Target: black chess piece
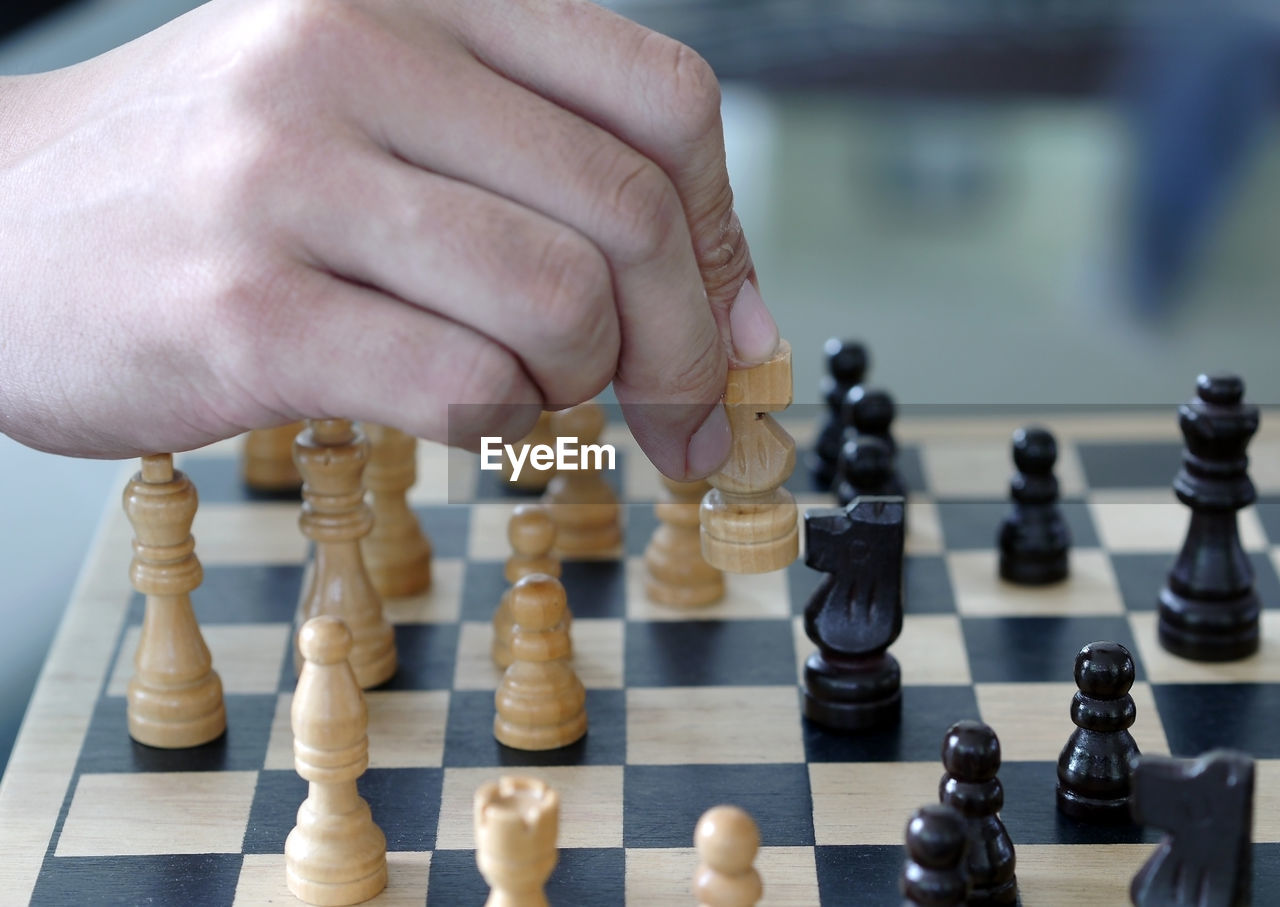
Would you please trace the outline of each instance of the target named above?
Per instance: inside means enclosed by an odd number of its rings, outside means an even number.
[[[945,770],[940,783],[940,801],[957,809],[966,819],[969,846],[967,864],[971,892],[966,903],[970,905],[1014,905],[1017,901],[1014,846],[998,814],[1003,806],[1003,788],[997,776],[1001,760],[1000,746],[995,731],[979,721],[965,720],[952,725],[944,737],[942,759]]]
[[[1248,755],[1218,749],[1191,760],[1146,755],[1138,759],[1133,778],[1132,815],[1137,823],[1157,827],[1169,833],[1134,877],[1129,889],[1134,907],[1164,907],[1168,905],[1194,905],[1198,907],[1247,907],[1251,902],[1251,875],[1254,762]]]
[[[1017,430],[1013,436],[1013,456],[1016,472],[1010,483],[1013,510],[1001,523],[998,534],[1000,576],[1009,581],[1026,585],[1044,585],[1060,581],[1068,576],[1068,553],[1071,540],[1070,531],[1059,506],[1059,486],[1053,471],[1057,458],[1057,447],[1053,435],[1043,427],[1033,426]]]
[[[841,406],[841,419],[844,425],[845,439],[870,436],[882,439],[896,458],[897,446],[891,431],[893,421],[896,415],[895,403],[887,391],[859,384],[851,388],[846,394]]]
[[[903,620],[902,583],[904,548],[903,499],[863,497],[842,509],[816,509],[805,512],[806,565],[828,573],[809,599],[803,616],[806,633],[819,649],[807,658],[803,672],[804,713],[809,719],[828,727],[847,730],[866,730],[896,725],[901,715],[901,676],[898,661],[886,651],[901,632]]]
[[[968,897],[970,888],[965,862],[969,845],[965,818],[952,807],[939,803],[924,806],[916,811],[907,825],[905,840],[907,855],[900,880],[900,892],[903,896],[902,907],[962,907]]]
[[[1084,821],[1098,823],[1125,823],[1130,821],[1129,804],[1130,780],[1139,749],[1129,729],[1135,721],[1136,707],[1129,692],[1135,679],[1135,667],[1131,654],[1122,644],[1104,641],[1090,643],[1082,648],[1075,658],[1074,675],[1078,689],[1071,706],[1071,718],[1076,727],[1060,754],[1057,771],[1057,806],[1064,814]]]
[[[857,341],[833,338],[827,340],[823,347],[828,374],[821,379],[819,390],[827,408],[825,420],[821,426],[809,464],[812,483],[815,489],[821,491],[830,490],[837,474],[837,462],[843,438],[845,425],[841,418],[841,406],[848,391],[863,380],[869,366],[869,358],[865,346]]]
[[[1201,375],[1197,382],[1197,398],[1179,406],[1179,423],[1185,442],[1182,467],[1172,485],[1178,498],[1191,509],[1191,520],[1182,549],[1159,595],[1159,638],[1163,647],[1176,655],[1199,661],[1226,661],[1246,657],[1259,649],[1259,602],[1253,588],[1255,574],[1238,536],[1237,511],[1253,503],[1257,493],[1248,475],[1246,447],[1260,424],[1258,407],[1243,403],[1244,383],[1239,377],[1228,375]]]
[[[895,470],[893,451],[880,437],[862,436],[845,440],[837,464],[837,477],[834,488],[839,504],[845,507],[859,496],[904,496],[904,490]]]

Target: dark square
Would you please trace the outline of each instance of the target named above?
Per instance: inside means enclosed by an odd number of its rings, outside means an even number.
[[[308,794],[308,783],[292,770],[261,770],[258,775],[242,848],[245,854],[283,854],[285,839],[296,823],[298,809]]]
[[[171,750],[150,747],[136,742],[128,734],[126,697],[104,697],[97,702],[81,750],[77,769],[78,773],[208,771],[259,770],[263,764],[277,701],[276,695],[226,694],[224,700],[227,716],[227,732],[216,740],[198,747]]]
[[[68,905],[103,905],[180,904],[192,907],[222,907],[233,902],[243,859],[242,853],[229,854],[125,855],[86,857],[49,857],[45,860],[32,895],[30,904],[57,907]]]
[[[624,779],[624,843],[627,848],[689,847],[698,818],[710,807],[724,803],[738,805],[752,815],[759,826],[762,846],[811,846],[814,842],[811,793],[806,765],[796,763],[762,765],[626,765]]]
[[[1263,526],[1269,542],[1273,546],[1280,546],[1280,497],[1264,497],[1259,498],[1256,507],[1259,519]]]
[[[625,851],[620,848],[560,848],[555,866],[545,890],[548,902],[552,904],[581,905],[622,905],[625,898]],[[486,902],[490,889],[478,870],[475,853],[471,850],[443,850],[432,853],[427,896],[427,904],[460,905],[478,905]]]
[[[455,669],[459,629],[456,623],[444,624],[399,624],[394,626],[398,661],[397,670],[390,680],[378,689],[399,690],[446,690],[451,688]]]
[[[259,623],[292,623],[297,610],[303,572],[302,565],[265,565],[227,565],[205,566],[203,582],[190,595],[197,621],[201,625]],[[128,619],[129,624],[141,624],[145,609],[145,597],[135,591],[130,600]]]
[[[627,687],[669,687],[715,685],[792,685],[795,681],[795,655],[789,620],[627,622],[625,645],[625,674]]]
[[[1000,815],[1016,847],[1022,844],[1101,845],[1129,843],[1157,842],[1163,834],[1155,829],[1146,830],[1131,824],[1112,826],[1090,824],[1066,817],[1059,812],[1056,805],[1056,762],[1006,762],[1001,767],[998,775],[1004,790],[1004,806]],[[1009,728],[1004,733],[1016,734],[1016,729]],[[999,736],[1003,729],[995,728]],[[1064,732],[1064,745],[1068,735]]]
[[[639,556],[643,554],[659,522],[654,509],[655,501],[632,501],[626,503],[625,551],[628,556]]]
[[[265,495],[250,491],[244,484],[241,473],[242,455],[233,457],[217,456],[191,456],[183,458],[180,468],[189,478],[196,487],[201,504],[216,503],[227,503],[242,504],[259,501],[301,501],[299,489],[275,495]]]
[[[1144,671],[1127,621],[1124,617],[1091,616],[1087,617],[964,617],[962,624],[972,677],[975,683],[1008,682],[1072,682],[1075,656],[1083,646],[1093,641],[1107,640],[1123,644],[1133,655],[1139,681],[1144,678]]]
[[[466,557],[468,553],[468,541],[471,510],[466,505],[437,505],[413,508],[420,524],[429,538],[435,555],[441,557]]]
[[[862,907],[897,904],[901,899],[898,886],[904,859],[904,851],[901,846],[887,845],[824,845],[814,848],[821,907]],[[927,795],[922,798],[922,803],[930,801]],[[908,818],[904,815],[903,822],[904,829]]]
[[[486,766],[503,767],[563,765],[614,765],[624,763],[626,750],[626,715],[624,690],[588,690],[586,704],[590,728],[585,737],[570,746],[543,752],[519,751],[499,744],[493,736],[494,694],[488,691],[455,691],[451,694],[445,736],[444,765],[470,767]]]
[[[803,718],[803,738],[807,762],[934,762],[940,759],[941,744],[946,731],[954,722],[967,718],[977,719],[981,716],[972,686],[908,686],[902,689],[903,700],[901,721],[897,726],[874,732],[851,733],[827,728]]]
[[[1176,440],[1178,434],[1176,416],[1170,413],[1170,442],[1081,442],[1077,447],[1088,487],[1094,489],[1139,488],[1169,488],[1181,466],[1182,444]]]
[[[1239,750],[1259,759],[1280,758],[1280,724],[1275,719],[1280,713],[1280,684],[1153,684],[1153,691],[1171,753],[1176,756],[1193,757],[1211,749],[1223,748]]]
[[[486,622],[491,620],[503,593],[509,588],[504,572],[504,563],[494,561],[477,561],[469,560],[465,562],[460,612],[461,620]]]
[[[945,547],[948,551],[967,550],[990,550],[997,548],[997,536],[1002,520],[1012,511],[1008,502],[985,499],[958,500],[938,500],[936,504],[941,524]],[[1072,548],[1098,548],[1100,543],[1086,502],[1079,499],[1063,499],[1059,506],[1070,530]]]
[[[1168,574],[1174,565],[1175,556],[1167,554],[1112,554],[1111,560],[1125,607],[1131,611],[1153,611],[1157,608],[1159,591],[1164,587]],[[1269,555],[1264,552],[1246,552],[1256,577],[1254,587],[1263,608],[1280,608],[1280,578]]]
[[[622,560],[598,560],[594,561],[564,561],[561,578],[573,617],[588,618],[623,618],[626,611],[626,568]]]
[[[1252,895],[1256,904],[1280,904],[1280,844],[1275,843],[1253,844],[1253,880]]]

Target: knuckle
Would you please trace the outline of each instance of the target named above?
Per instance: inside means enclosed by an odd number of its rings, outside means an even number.
[[[675,225],[684,223],[681,201],[671,181],[658,166],[648,159],[629,154],[623,156],[626,163],[614,168],[609,206],[610,216],[628,263],[637,263],[651,260],[666,246]]]
[[[718,202],[716,219],[705,229],[694,231],[700,239],[695,244],[695,252],[709,301],[713,307],[723,307],[729,305],[742,283],[750,274],[753,266],[749,249],[741,223],[732,206],[732,196],[726,181],[722,200]]]
[[[546,243],[533,266],[532,288],[538,307],[540,334],[561,338],[598,332],[597,323],[611,296],[611,275],[603,256],[588,242],[567,231],[558,231]]]
[[[689,46],[664,36],[654,36],[661,46],[652,56],[659,91],[675,138],[687,143],[695,142],[717,127],[720,120],[721,88],[713,69],[707,61]]]

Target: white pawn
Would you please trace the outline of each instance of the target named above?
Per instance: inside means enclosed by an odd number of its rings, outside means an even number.
[[[477,790],[474,800],[474,822],[477,866],[492,890],[485,907],[549,907],[543,888],[558,859],[557,844],[559,812],[559,795],[542,780],[523,777],[502,777],[499,781],[485,784]]]
[[[299,644],[305,660],[293,698],[291,713],[296,770],[309,783],[309,795],[298,810],[297,823],[285,842],[287,884],[291,893],[309,904],[336,907],[356,904],[373,897],[387,885],[386,838],[373,820],[369,806],[358,794],[356,781],[368,767],[367,706],[348,659],[353,647],[352,635],[341,620],[330,615],[310,619],[299,632]]]
[[[758,828],[750,816],[739,807],[722,805],[711,808],[702,815],[695,829],[694,844],[701,861],[694,878],[693,891],[700,907],[754,907],[763,895],[763,884],[753,864],[760,842]]]
[[[513,552],[505,564],[504,576],[508,582],[514,584],[527,575],[538,573],[560,578],[562,564],[553,552],[557,527],[544,506],[525,504],[516,507],[508,523],[507,536]],[[512,661],[511,647],[514,625],[510,602],[510,588],[503,592],[492,619],[494,633],[491,648],[491,654],[496,666],[505,669]],[[571,622],[571,613],[565,615]]]
[[[595,467],[597,458],[580,449],[581,457],[577,469],[559,472],[550,482],[543,497],[557,526],[556,552],[565,558],[602,558],[614,554],[622,543],[621,510],[617,495]],[[550,422],[555,437],[575,438],[579,448],[596,445],[605,427],[605,414],[601,405],[589,401],[551,415]]]

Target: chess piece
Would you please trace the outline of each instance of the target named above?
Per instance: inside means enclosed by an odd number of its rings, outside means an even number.
[[[298,523],[303,533],[315,542],[312,562],[308,565],[299,606],[302,621],[327,613],[342,618],[354,638],[350,663],[361,686],[367,689],[385,682],[396,672],[394,630],[383,615],[382,604],[364,566],[359,543],[372,529],[372,512],[365,503],[361,475],[368,457],[368,441],[348,420],[310,420],[295,441],[295,459],[304,478],[302,512]],[[301,653],[295,644],[295,666],[301,669]]]
[[[665,491],[654,508],[659,522],[644,553],[646,570],[645,587],[648,597],[655,602],[676,607],[696,607],[717,602],[724,595],[724,583],[721,571],[707,563],[701,552],[699,509],[701,499],[710,487],[706,481],[684,483],[660,476]]]
[[[905,847],[907,854],[900,881],[900,891],[903,896],[902,907],[963,907],[969,895],[970,887],[965,864],[969,845],[965,818],[952,807],[940,803],[923,806],[914,813],[906,828]]]
[[[905,496],[905,491],[895,469],[894,453],[882,438],[868,435],[850,438],[843,443],[837,462],[834,489],[839,504],[844,507],[860,496]]]
[[[1116,642],[1093,642],[1082,648],[1075,658],[1074,675],[1078,689],[1069,711],[1076,728],[1065,745],[1058,760],[1056,796],[1059,811],[1074,818],[1095,823],[1124,823],[1129,821],[1129,798],[1132,767],[1139,754],[1139,749],[1129,730],[1136,717],[1135,703],[1129,693],[1135,678],[1135,664],[1127,649]]]
[[[902,581],[904,559],[903,504],[902,498],[860,498],[845,509],[814,509],[805,513],[806,565],[829,574],[812,593],[804,613],[805,632],[819,649],[806,660],[803,673],[804,713],[810,720],[831,728],[859,731],[893,726],[901,717],[901,676],[898,662],[887,650],[901,632],[903,620]]]
[[[127,690],[127,718],[130,736],[142,744],[162,748],[185,748],[207,743],[221,736],[227,727],[222,685],[196,620],[189,594],[200,585],[203,575],[190,529],[198,507],[197,490],[185,474],[174,470],[171,453],[143,456],[140,469],[124,489],[123,506],[134,531],[134,557],[129,571],[134,588],[146,596],[142,632],[134,661],[136,670]]]
[[[724,404],[732,433],[732,445],[728,460],[709,480],[713,487],[703,499],[700,512],[702,553],[707,562],[718,569],[736,573],[761,573],[783,568],[798,556],[797,510],[793,496],[782,486],[795,467],[795,442],[769,413],[785,409],[792,401],[791,349],[783,340],[773,358],[755,367],[729,370]]]
[[[527,504],[517,506],[508,522],[507,535],[513,552],[505,564],[504,578],[512,585],[527,575],[538,573],[560,578],[562,565],[553,552],[556,533],[556,527],[545,507]],[[495,664],[504,669],[512,663],[511,645],[514,626],[509,588],[503,592],[492,619],[493,631],[491,654]],[[570,620],[571,616],[566,606],[566,621]]]
[[[1059,489],[1053,470],[1057,457],[1057,446],[1052,434],[1042,427],[1029,427],[1016,430],[1013,436],[1013,458],[1017,470],[1009,486],[1014,509],[1001,523],[998,534],[1000,576],[1008,581],[1025,585],[1045,585],[1065,579],[1068,574],[1068,552],[1071,540],[1069,528],[1058,505]]]
[[[997,777],[1001,759],[999,742],[992,728],[978,721],[966,720],[952,725],[944,738],[942,758],[945,771],[940,782],[940,801],[955,808],[965,817],[969,846],[966,864],[971,887],[968,905],[1011,905],[1017,902],[1014,846],[998,814],[1003,805],[1003,788]]]
[[[543,889],[558,860],[557,843],[559,816],[559,794],[543,781],[525,777],[502,777],[499,781],[486,783],[477,790],[474,799],[474,822],[477,865],[491,891],[485,907],[548,907]]]
[[[1248,475],[1246,447],[1260,424],[1258,407],[1243,403],[1244,385],[1239,377],[1227,375],[1199,376],[1196,399],[1179,406],[1179,424],[1185,440],[1183,464],[1172,486],[1179,500],[1191,509],[1191,520],[1182,549],[1158,598],[1160,645],[1178,656],[1201,661],[1225,661],[1243,658],[1258,651],[1260,602],[1254,591],[1254,572],[1240,542],[1236,513],[1256,500],[1256,491]]]
[[[501,473],[504,479],[517,489],[523,492],[535,493],[544,491],[555,474],[554,466],[544,469],[535,467],[529,458],[524,461],[524,466],[513,480],[514,465],[508,457],[502,457],[501,462]],[[531,448],[538,445],[543,445],[554,448],[557,439],[551,425],[551,411],[542,411],[535,424],[528,434],[514,445],[517,449],[527,446]]]
[[[867,351],[861,343],[832,337],[823,346],[828,374],[821,379],[819,389],[827,411],[815,443],[814,450],[809,459],[810,472],[813,486],[818,491],[830,491],[837,476],[837,462],[843,442],[845,424],[841,418],[841,405],[848,391],[863,380],[869,366]]]
[[[892,397],[884,390],[857,384],[848,391],[841,405],[841,418],[845,428],[844,439],[867,437],[875,437],[881,439],[896,458],[897,446],[891,432],[891,426],[897,412]]]
[[[304,661],[291,706],[296,771],[309,783],[308,796],[298,810],[297,823],[285,841],[286,878],[289,889],[298,898],[312,905],[354,905],[377,895],[387,884],[386,839],[373,819],[370,808],[357,791],[357,780],[368,766],[367,705],[348,660],[353,648],[352,636],[341,620],[330,615],[309,619],[298,635]]]
[[[598,403],[588,402],[551,414],[550,425],[555,436],[576,438],[582,455],[578,470],[560,472],[550,482],[543,498],[557,527],[556,552],[566,559],[609,556],[621,545],[621,509],[615,492],[602,477],[595,463],[597,458],[584,449],[598,442],[605,426],[605,412]]]
[[[303,427],[302,422],[292,422],[275,428],[253,430],[247,433],[242,454],[242,479],[246,488],[253,496],[297,498],[302,484],[302,479],[293,460],[293,441]]]
[[[363,484],[370,494],[373,516],[373,528],[361,541],[361,550],[366,569],[376,591],[382,598],[415,595],[428,591],[431,581],[431,546],[406,498],[416,479],[416,457],[417,439],[396,429],[364,422],[363,428],[370,445],[369,458],[363,474]]]
[[[1137,823],[1157,827],[1169,833],[1132,880],[1130,894],[1134,907],[1163,907],[1167,905],[1193,905],[1197,907],[1247,907],[1251,904],[1254,761],[1243,753],[1219,750],[1192,759],[1140,756],[1133,775],[1132,816]]]
[[[763,886],[759,875],[753,864],[760,842],[760,835],[755,822],[745,811],[735,806],[721,805],[707,810],[700,818],[695,829],[694,842],[700,861],[694,876],[693,891],[700,907],[754,907],[763,895]]]
[[[494,735],[500,743],[518,750],[539,751],[564,747],[582,738],[588,730],[584,687],[569,663],[569,632],[565,622],[566,606],[565,592],[559,580],[543,574],[531,574],[519,580],[511,590],[511,606],[515,624],[512,643],[513,661],[504,673],[495,695]]]

